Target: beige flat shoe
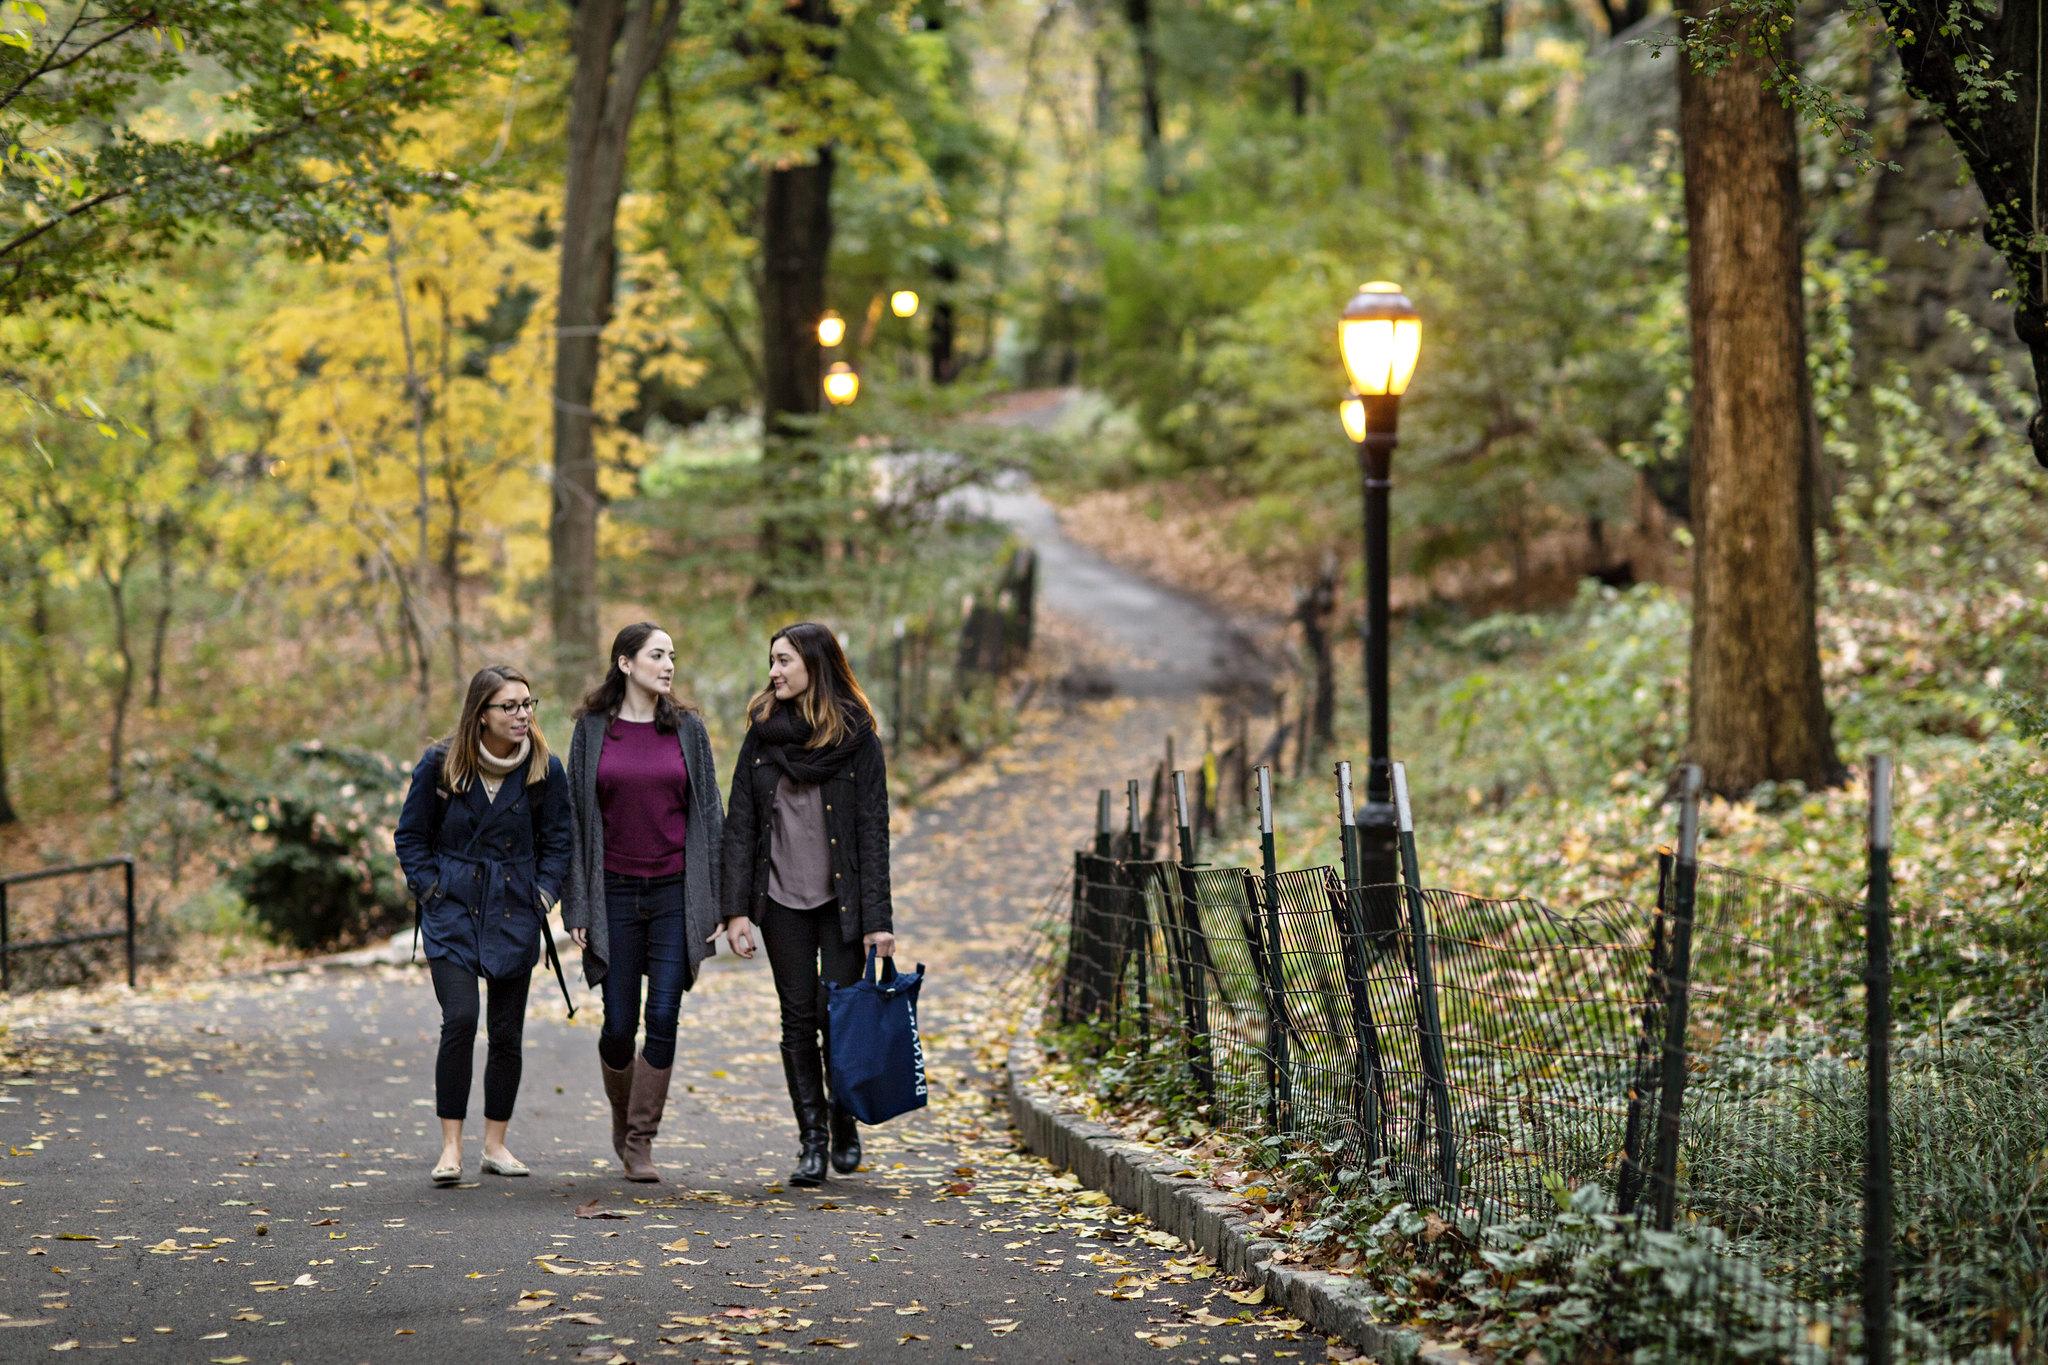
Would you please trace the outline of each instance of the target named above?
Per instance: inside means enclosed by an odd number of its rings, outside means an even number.
[[[461,1180],[461,1168],[459,1164],[448,1166],[437,1166],[429,1173],[434,1186],[443,1187],[455,1185]]]
[[[485,1156],[481,1162],[482,1173],[497,1175],[503,1177],[526,1177],[531,1175],[530,1168],[515,1158],[509,1161],[501,1161]]]

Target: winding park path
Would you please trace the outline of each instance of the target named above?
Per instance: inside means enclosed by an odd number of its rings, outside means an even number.
[[[426,1179],[436,1145],[430,1083],[438,1016],[423,967],[328,968],[186,986],[21,998],[0,1010],[0,1361],[43,1359],[50,1352],[181,1362],[766,1359],[788,1356],[1043,1361],[1323,1359],[1324,1344],[1268,1311],[1239,1307],[1209,1264],[1016,1147],[989,1062],[1030,1001],[1020,964],[1073,845],[1087,836],[1097,788],[1148,772],[1166,733],[1193,737],[1200,695],[1242,664],[1243,644],[1201,607],[1149,587],[1065,541],[1028,489],[997,494],[992,508],[1039,544],[1055,633],[1097,657],[1115,692],[1035,712],[1018,744],[932,794],[894,845],[902,954],[931,966],[922,1015],[935,1098],[929,1111],[869,1133],[865,1169],[812,1192],[783,1187],[795,1140],[776,1055],[774,995],[765,963],[716,957],[686,1000],[670,1110],[655,1155],[669,1182],[635,1187],[618,1179],[594,1060],[599,1004],[587,991],[570,1023],[551,981],[535,980],[513,1147],[536,1171],[530,1180],[475,1179],[477,1135],[469,1136],[470,1184],[438,1191]]]

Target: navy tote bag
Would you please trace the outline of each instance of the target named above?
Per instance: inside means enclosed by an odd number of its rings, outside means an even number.
[[[848,986],[829,983],[827,1036],[829,1076],[834,1101],[861,1123],[875,1125],[927,1105],[927,1085],[917,1017],[917,1000],[926,970],[922,963],[909,975],[897,972],[892,958],[882,960],[886,971],[878,981],[876,950],[870,946],[863,978]]]

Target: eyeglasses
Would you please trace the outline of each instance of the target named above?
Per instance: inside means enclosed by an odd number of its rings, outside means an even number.
[[[485,709],[497,710],[508,717],[516,714],[537,712],[541,705],[541,699],[530,697],[522,700],[486,704]]]

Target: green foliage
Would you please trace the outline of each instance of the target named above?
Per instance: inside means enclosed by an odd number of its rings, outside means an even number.
[[[1837,431],[1826,444],[1838,478],[1834,532],[1823,537],[1823,648],[1830,685],[1845,692],[1849,703],[1838,716],[1838,735],[1850,747],[1899,742],[1908,733],[1986,735],[1999,724],[1991,699],[2006,678],[2035,678],[2048,663],[2048,563],[2037,532],[2048,506],[2048,486],[2020,435],[2025,399],[2010,372],[1994,359],[1982,384],[1953,375],[1925,390],[1898,374],[1887,376],[1866,394],[1873,421],[1859,439]]]
[[[290,765],[267,777],[231,774],[217,763],[198,758],[173,778],[240,830],[248,842],[223,861],[228,884],[272,937],[288,946],[308,950],[358,942],[401,925],[409,904],[391,845],[391,832],[404,787],[405,770],[383,754],[307,741],[289,747]]]
[[[1659,454],[1649,441],[1669,384],[1679,279],[1673,188],[1658,177],[1588,166],[1551,145],[1548,120],[1575,62],[1566,44],[1541,39],[1508,57],[1475,54],[1478,28],[1459,7],[1383,5],[1348,29],[1339,4],[1291,14],[1264,5],[1160,19],[1166,47],[1191,65],[1177,73],[1202,117],[1178,148],[1170,192],[1156,203],[1119,201],[1089,229],[1101,260],[1099,384],[1131,409],[1156,451],[1138,470],[1208,470],[1264,500],[1237,528],[1244,543],[1347,547],[1355,536],[1355,459],[1335,420],[1345,383],[1333,340],[1337,313],[1365,274],[1402,280],[1425,313],[1424,359],[1404,411],[1395,542],[1410,568],[1422,572],[1495,547],[1519,558],[1546,532],[1628,521],[1637,466]],[[1301,66],[1314,98],[1301,112],[1271,103],[1282,88],[1263,43],[1276,44]],[[1243,92],[1227,106],[1217,90]]]
[[[1675,662],[1683,659],[1689,622],[1683,601],[1664,589],[1646,586],[1619,592],[1588,581],[1569,610],[1547,614],[1498,614],[1439,633],[1433,680],[1412,694],[1423,725],[1441,735],[1428,768],[1430,785],[1557,796],[1606,790],[1617,771],[1663,772],[1675,759],[1682,735],[1686,691]]]
[[[393,156],[410,137],[406,117],[445,101],[509,52],[504,24],[460,9],[319,0],[172,0],[141,6],[95,0],[57,6],[11,0],[0,25],[0,312],[106,318],[145,306],[122,288],[141,267],[230,227],[279,239],[297,251],[331,258],[349,254],[395,202],[455,196],[464,185],[458,172]]]
[[[1989,747],[1983,757],[1975,791],[1990,817],[2014,830],[2020,845],[2009,875],[2037,919],[2048,906],[2048,692],[2015,686],[1998,695],[1997,706],[2014,735]]]

